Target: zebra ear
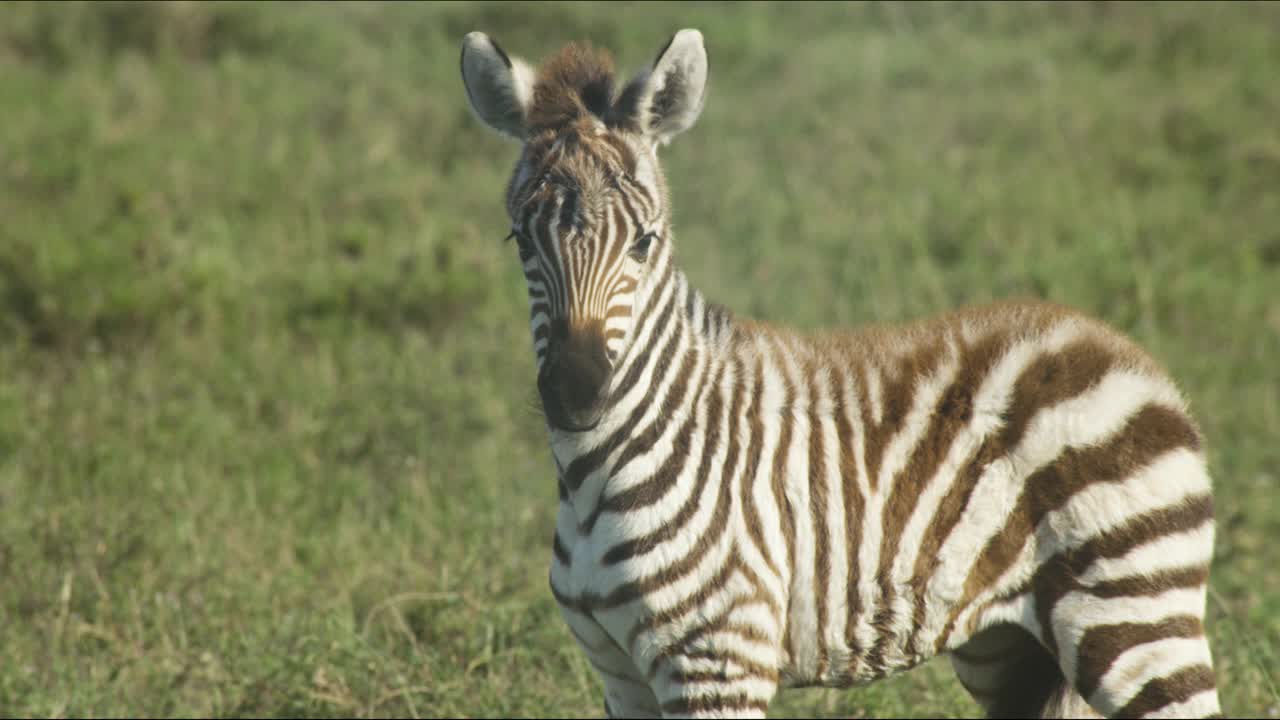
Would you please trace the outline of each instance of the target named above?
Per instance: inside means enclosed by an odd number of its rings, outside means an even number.
[[[463,39],[461,59],[461,72],[472,110],[481,121],[491,128],[511,137],[523,140],[527,133],[526,117],[532,96],[535,76],[532,68],[518,58],[511,57],[484,32],[471,32]]]
[[[616,106],[622,123],[645,134],[659,144],[665,145],[676,135],[693,126],[703,109],[708,77],[708,59],[701,32],[695,29],[683,29],[675,34],[659,54],[652,67],[638,74],[625,88]]]

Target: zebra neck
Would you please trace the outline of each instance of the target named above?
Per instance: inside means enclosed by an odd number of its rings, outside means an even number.
[[[731,336],[733,328],[733,319],[731,313],[721,305],[711,302],[699,291],[691,285],[682,271],[675,270],[673,274],[673,282],[677,283],[677,289],[683,294],[681,311],[678,313],[681,324],[695,345],[704,351],[714,351],[719,347]]]
[[[638,347],[627,353],[626,361],[615,370],[616,382],[610,405],[595,430],[577,433],[551,432],[551,445],[559,469],[561,499],[571,504],[580,523],[589,528],[601,512],[609,510],[611,499],[628,497],[643,486],[650,492],[679,479],[660,463],[655,463],[655,446],[675,441],[684,444],[693,430],[694,404],[701,383],[725,362],[734,325],[729,311],[706,300],[679,270],[673,270],[660,290],[654,292],[654,301],[638,320]],[[683,430],[671,426],[678,422]]]

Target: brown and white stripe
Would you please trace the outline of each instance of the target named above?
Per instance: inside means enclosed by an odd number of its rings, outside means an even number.
[[[484,122],[524,143],[506,198],[530,293],[532,333],[561,498],[549,582],[571,632],[601,676],[609,715],[763,715],[779,687],[858,684],[880,678],[948,653],[964,686],[992,716],[1208,716],[1220,713],[1203,619],[1214,526],[1202,437],[1176,387],[1148,355],[1115,330],[1066,308],[1039,302],[993,304],[907,325],[814,335],[738,318],[703,298],[674,265],[668,201],[656,149],[693,124],[702,107],[707,63],[700,33],[686,29],[673,38],[650,66],[616,94],[608,55],[574,44],[535,71],[477,32],[466,37],[461,65],[472,107]]]

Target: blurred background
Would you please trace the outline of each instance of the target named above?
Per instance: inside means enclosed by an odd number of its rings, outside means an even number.
[[[599,685],[562,623],[545,583],[557,493],[542,422],[536,412],[525,291],[500,198],[519,149],[471,118],[458,71],[462,35],[483,29],[511,52],[535,61],[575,38],[613,49],[625,74],[641,68],[679,27],[702,29],[712,58],[709,103],[698,125],[665,150],[681,263],[704,292],[741,314],[809,327],[897,321],[1014,294],[1050,298],[1101,316],[1144,343],[1184,386],[1208,438],[1220,521],[1208,620],[1227,714],[1280,716],[1280,501],[1280,5],[1223,3],[509,4],[6,3],[0,10],[0,715],[189,716],[600,715]],[[774,715],[970,715],[978,712],[942,661],[859,691],[795,690],[775,703]]]

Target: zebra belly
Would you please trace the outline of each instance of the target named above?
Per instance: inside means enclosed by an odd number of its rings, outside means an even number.
[[[816,617],[816,603],[797,603],[803,593],[814,594],[820,572],[813,571],[805,581],[797,582],[798,573],[792,572],[791,603],[788,616],[791,637],[781,679],[786,687],[816,686],[841,687],[866,684],[905,671],[965,642],[985,621],[975,605],[1023,583],[1033,571],[1036,545],[1033,537],[1005,573],[979,596],[966,597],[966,583],[975,561],[1000,529],[1017,499],[1015,480],[1019,472],[1009,460],[1002,457],[986,465],[975,484],[969,504],[944,539],[933,542],[927,555],[920,557],[928,524],[906,523],[891,562],[881,571],[883,496],[868,496],[861,537],[866,547],[848,548],[849,576],[855,587],[839,587],[829,579],[822,592],[829,599],[821,622]],[[953,480],[944,473],[932,480],[942,488],[947,488]]]
[[[845,688],[865,685],[909,669],[929,660],[936,654],[932,645],[919,642],[908,624],[901,630],[887,628],[889,632],[878,632],[870,642],[863,644],[856,639],[828,637],[824,644],[807,637],[795,637],[787,654],[780,675],[780,686],[792,688],[815,687]],[[878,624],[874,613],[865,617],[857,616],[849,618],[857,626],[876,628]]]

